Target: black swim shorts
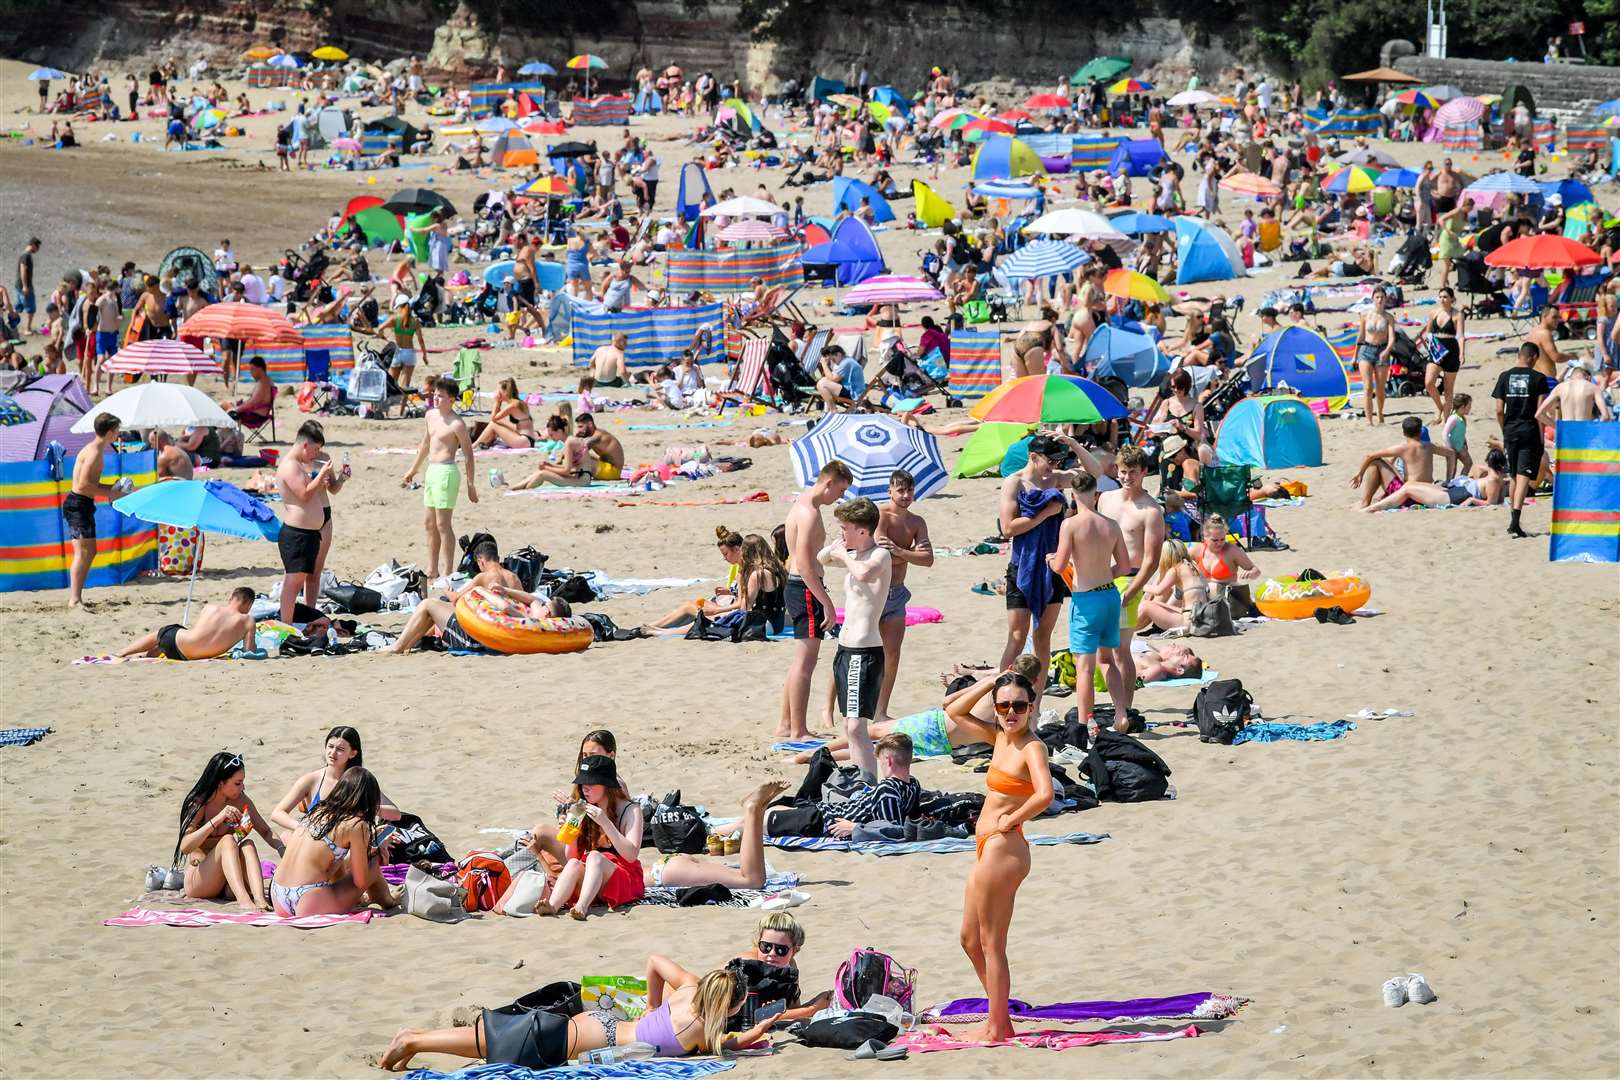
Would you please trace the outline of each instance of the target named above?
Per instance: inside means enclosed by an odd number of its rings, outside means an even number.
[[[62,505],[62,513],[68,527],[69,539],[95,539],[97,535],[95,517],[95,500],[75,492],[69,492]]]
[[[1533,480],[1538,476],[1544,454],[1544,447],[1539,432],[1526,432],[1518,435],[1509,433],[1505,436],[1503,447],[1508,460],[1508,476],[1523,476]]]
[[[840,645],[836,651],[834,665],[835,682],[839,713],[846,718],[874,719],[884,673],[884,651],[882,646],[852,648]]]
[[[1027,610],[1031,607],[1028,599],[1017,585],[1014,567],[1009,563],[1006,573],[1005,605],[1007,610]],[[1051,595],[1047,605],[1059,604],[1071,595],[1071,591],[1061,576],[1047,569],[1051,579]]]
[[[184,628],[181,623],[163,625],[157,632],[157,643],[160,654],[169,660],[183,661],[188,659],[181,650],[178,644],[178,635]]]
[[[807,639],[820,640],[826,638],[829,632],[829,622],[827,610],[810,591],[802,577],[795,575],[789,575],[785,586],[784,597],[786,615],[792,626],[795,639]]]
[[[322,539],[320,531],[292,526],[283,523],[278,542],[278,547],[282,560],[285,574],[308,574],[313,572],[317,561]]]

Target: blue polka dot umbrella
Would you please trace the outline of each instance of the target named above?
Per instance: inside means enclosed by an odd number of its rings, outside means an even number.
[[[935,436],[901,423],[885,415],[844,413],[826,418],[789,446],[797,482],[805,488],[814,484],[821,469],[832,460],[842,461],[855,475],[846,498],[867,497],[878,503],[887,500],[890,475],[897,469],[905,469],[915,478],[917,498],[925,498],[944,487],[949,477]]]

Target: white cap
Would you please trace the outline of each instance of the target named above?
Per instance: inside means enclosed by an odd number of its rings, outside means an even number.
[[[410,298],[404,294],[400,294],[395,296],[392,302],[392,307],[396,308],[408,306],[410,302]]]

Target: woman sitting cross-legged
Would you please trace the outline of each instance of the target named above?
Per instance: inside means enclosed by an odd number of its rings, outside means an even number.
[[[389,841],[377,842],[374,824],[383,799],[376,778],[363,767],[349,767],[331,791],[304,819],[288,844],[271,883],[271,898],[278,914],[289,917],[350,912],[367,900],[389,909],[398,905],[397,896],[380,874]]]

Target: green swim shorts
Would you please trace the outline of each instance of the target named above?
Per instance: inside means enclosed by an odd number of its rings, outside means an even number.
[[[423,495],[424,506],[431,509],[451,510],[456,506],[460,486],[461,476],[457,463],[429,463],[424,476]]]

